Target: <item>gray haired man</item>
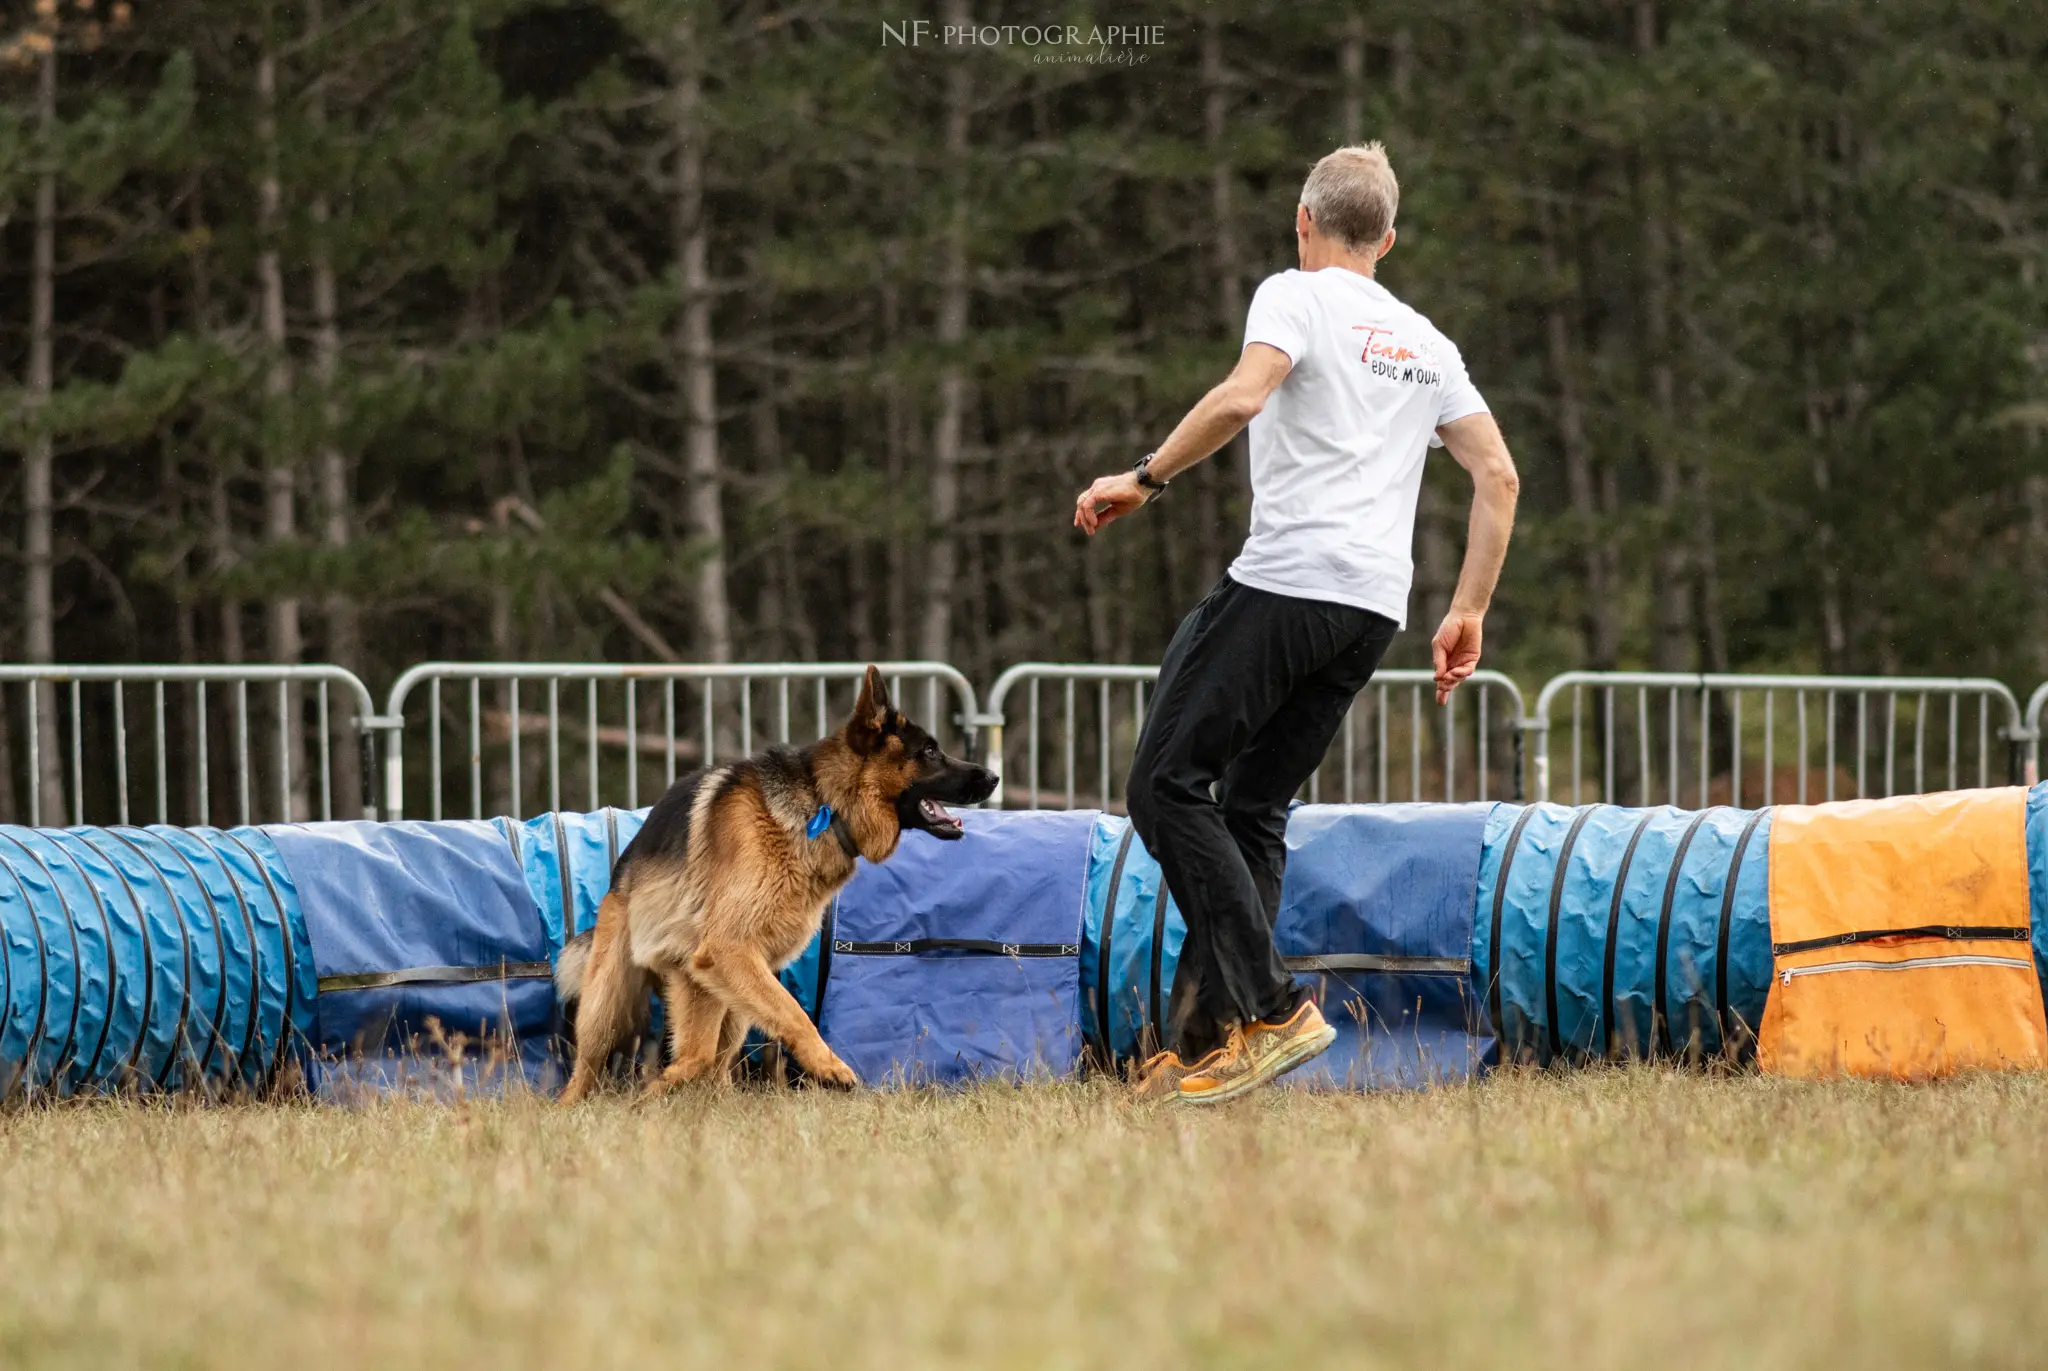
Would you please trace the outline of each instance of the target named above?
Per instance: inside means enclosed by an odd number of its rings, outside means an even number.
[[[1375,279],[1377,262],[1394,246],[1398,183],[1379,143],[1331,152],[1308,175],[1295,216],[1300,268],[1270,276],[1254,295],[1236,369],[1197,403],[1154,454],[1080,492],[1073,522],[1089,534],[1138,509],[1249,425],[1253,503],[1249,537],[1223,579],[1182,621],[1166,653],[1127,787],[1132,824],[1160,865],[1188,928],[1169,1004],[1168,1047],[1140,1069],[1138,1093],[1198,1103],[1227,1100],[1272,1080],[1323,1052],[1336,1034],[1294,982],[1273,942],[1284,867],[1286,806],[1311,774],[1405,619],[1417,498],[1427,449],[1442,445],[1473,478],[1475,492],[1462,571],[1449,611],[1432,640],[1438,704],[1478,667],[1483,622],[1508,546],[1519,485],[1513,460],[1455,345]]]

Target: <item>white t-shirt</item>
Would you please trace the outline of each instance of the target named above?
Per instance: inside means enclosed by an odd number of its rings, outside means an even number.
[[[1293,368],[1249,426],[1253,503],[1250,534],[1228,574],[1241,585],[1369,609],[1404,624],[1412,574],[1413,528],[1424,459],[1438,427],[1489,408],[1470,381],[1457,348],[1424,317],[1370,277],[1332,266],[1315,272],[1287,270],[1264,280],[1250,304],[1244,342],[1269,344],[1290,356]]]

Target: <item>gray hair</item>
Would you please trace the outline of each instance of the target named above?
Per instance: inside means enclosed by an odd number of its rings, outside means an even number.
[[[1342,147],[1320,159],[1307,177],[1299,198],[1322,233],[1355,250],[1363,250],[1377,244],[1393,225],[1400,191],[1382,143],[1376,142]]]

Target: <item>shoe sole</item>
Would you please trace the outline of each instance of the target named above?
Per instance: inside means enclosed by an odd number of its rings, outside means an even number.
[[[1178,1097],[1178,1081],[1173,1086],[1159,1088],[1149,1091],[1132,1090],[1130,1097],[1134,1103],[1151,1104]]]
[[[1190,1094],[1183,1088],[1176,1091],[1175,1098],[1184,1103],[1205,1105],[1219,1103],[1233,1099],[1280,1078],[1319,1055],[1333,1043],[1337,1035],[1335,1027],[1326,1024],[1317,1033],[1296,1039],[1287,1048],[1270,1059],[1264,1067],[1211,1091]]]

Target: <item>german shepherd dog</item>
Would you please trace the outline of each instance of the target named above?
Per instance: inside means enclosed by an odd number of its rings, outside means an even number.
[[[590,1092],[613,1053],[645,1030],[652,991],[663,993],[671,1062],[646,1092],[654,1096],[711,1072],[729,1073],[749,1027],[759,1026],[787,1048],[814,1082],[843,1088],[859,1084],[775,975],[815,937],[830,898],[854,875],[856,855],[878,863],[892,855],[905,828],[956,841],[965,830],[944,805],[978,803],[994,791],[994,773],[943,754],[931,734],[894,709],[879,670],[868,666],[852,715],[838,732],[802,749],[777,747],[733,764],[691,772],[672,785],[618,859],[595,926],[568,943],[556,967],[558,994],[575,1008],[575,1066],[560,1102],[571,1105]]]

